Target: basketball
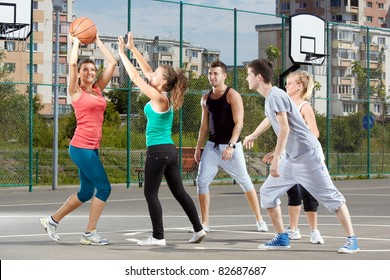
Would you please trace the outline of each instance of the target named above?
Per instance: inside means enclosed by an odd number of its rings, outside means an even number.
[[[87,17],[79,17],[81,18],[76,18],[71,24],[69,30],[71,36],[76,37],[79,39],[82,44],[88,44],[94,41],[95,37],[96,37],[97,29],[93,21]]]

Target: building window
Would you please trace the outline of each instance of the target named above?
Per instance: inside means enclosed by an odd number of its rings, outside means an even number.
[[[331,0],[331,7],[337,7],[341,6],[341,0]]]
[[[31,88],[32,95],[33,94],[37,94],[38,92],[37,88],[39,88],[35,85],[34,84]]]
[[[378,104],[374,104],[374,113],[379,114],[381,113],[380,109],[380,105]]]
[[[316,8],[320,8],[321,6],[321,2],[320,1],[316,1],[313,3],[313,7]]]
[[[160,63],[166,65],[173,66],[173,61],[167,61],[161,60]]]
[[[348,103],[344,103],[343,106],[343,113],[349,114],[352,113],[356,113],[356,105],[354,104]]]
[[[15,51],[15,42],[9,41],[5,41],[5,49],[9,52]]]
[[[95,64],[97,68],[102,67],[104,67],[104,59],[95,59]]]
[[[380,17],[378,17],[378,22],[379,24],[383,24],[384,22],[384,18]]]
[[[307,6],[305,2],[301,3],[300,2],[298,8],[301,9],[305,9]]]
[[[339,49],[337,53],[338,57],[342,59],[346,59],[355,60],[355,57],[356,53],[350,50],[344,49]]]
[[[63,86],[59,86],[59,93],[58,91],[59,96],[67,96],[67,87]]]
[[[371,8],[372,8],[373,4],[372,6],[372,2],[366,2],[366,7]]]
[[[32,31],[38,31],[38,23],[37,22],[33,22],[32,25]]]
[[[37,73],[38,71],[38,66],[37,64],[33,64],[32,67],[32,71],[33,73]],[[27,64],[26,67],[26,72],[29,73],[30,73],[30,64]]]
[[[198,69],[198,66],[196,65],[192,65],[191,68],[192,71],[196,71],[197,73]]]
[[[367,22],[373,22],[373,17],[371,16],[367,16],[366,19]]]
[[[191,53],[191,57],[196,58],[198,58],[198,52],[192,51]]]
[[[281,6],[281,11],[289,11],[290,9],[290,3],[289,2],[285,2],[280,4]]]
[[[339,40],[348,41],[353,41],[354,37],[353,39],[353,33],[349,31],[345,31],[342,30],[338,31],[337,35],[337,39]]]
[[[38,10],[38,2],[34,1],[32,3],[32,7],[34,10]]]
[[[59,114],[67,114],[71,113],[72,109],[71,111],[71,105],[69,104],[58,104]]]
[[[14,63],[4,63],[4,64],[3,68],[6,73],[13,73],[15,72],[16,64]]]
[[[111,79],[111,83],[117,85],[119,84],[120,78],[119,76],[113,76]]]
[[[384,37],[378,37],[378,44],[386,44],[386,38]]]
[[[117,51],[118,50],[118,46],[117,43],[111,43],[111,49]]]
[[[32,48],[33,52],[37,52],[38,51],[38,47],[37,43],[33,43],[32,46]],[[28,53],[30,50],[30,43],[27,43],[26,50]]]
[[[378,8],[382,10],[384,10],[384,3],[378,3]]]

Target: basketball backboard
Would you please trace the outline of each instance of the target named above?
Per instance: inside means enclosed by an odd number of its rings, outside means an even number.
[[[298,14],[290,16],[290,57],[293,63],[316,65],[320,65],[324,62],[325,56],[325,20],[317,16],[310,14]]]
[[[31,32],[32,20],[32,10],[33,0],[0,0],[0,40],[24,40],[28,38]]]

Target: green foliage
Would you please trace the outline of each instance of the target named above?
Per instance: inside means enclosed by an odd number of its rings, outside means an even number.
[[[331,125],[332,144],[334,151],[338,152],[349,153],[353,153],[358,151],[362,144],[362,141],[365,134],[365,131],[362,126],[363,113],[356,113],[343,117],[336,117],[332,120]]]

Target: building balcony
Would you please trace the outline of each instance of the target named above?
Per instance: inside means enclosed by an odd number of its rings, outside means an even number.
[[[354,78],[352,77],[334,77],[332,78],[332,82],[333,84],[342,85],[353,85],[354,83]]]
[[[370,44],[370,49],[368,50],[373,51],[379,51],[379,45],[377,44]],[[366,51],[367,49],[366,44],[364,43],[360,43],[360,51]]]
[[[344,67],[352,67],[352,64],[353,60],[349,59],[337,58],[333,58],[332,60],[332,64],[333,66]]]
[[[339,49],[339,48],[343,49],[347,49],[354,50],[355,49],[354,44],[354,42],[350,41],[343,41],[337,40],[333,40],[332,43],[332,48],[335,49]]]

